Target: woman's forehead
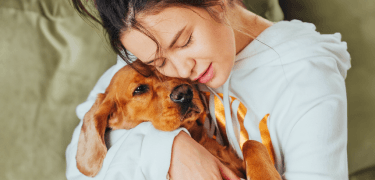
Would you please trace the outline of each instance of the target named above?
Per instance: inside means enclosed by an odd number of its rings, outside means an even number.
[[[195,8],[172,7],[168,7],[159,13],[155,15],[144,15],[136,19],[158,42],[163,49],[168,47],[178,32],[185,27],[193,25],[195,22],[205,16],[203,9]],[[120,39],[125,48],[127,49],[136,56],[143,61],[154,59],[155,54],[157,47],[156,43],[152,39],[142,32],[135,29],[131,29],[125,32],[124,32]],[[138,57],[137,54],[141,54],[142,57]]]
[[[120,40],[124,47],[139,59],[144,62],[148,61],[154,58],[155,58],[155,53],[157,49],[157,46],[155,42],[147,36],[141,32],[137,30],[132,29],[123,34],[120,38]]]
[[[141,22],[144,25],[151,27],[157,26],[159,24],[163,22],[166,23],[175,23],[176,21],[183,20],[188,20],[190,21],[197,17],[194,17],[201,14],[205,12],[205,10],[201,8],[193,7],[178,7],[174,6],[172,7],[168,7],[156,14],[142,14],[141,16],[137,17],[137,21]],[[195,16],[192,16],[193,13]]]
[[[191,16],[189,10],[185,8],[178,8],[173,7],[166,9],[156,15],[152,15],[144,17],[143,19],[139,19],[139,21],[142,25],[145,28],[156,38],[162,47],[166,47],[171,41],[175,34],[188,24],[194,21],[194,17]]]

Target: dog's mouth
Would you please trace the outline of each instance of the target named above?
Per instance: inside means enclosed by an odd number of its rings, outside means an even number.
[[[201,109],[194,104],[190,104],[192,105],[189,105],[185,111],[185,112],[182,116],[180,120],[181,122],[188,119],[200,114],[202,111]]]

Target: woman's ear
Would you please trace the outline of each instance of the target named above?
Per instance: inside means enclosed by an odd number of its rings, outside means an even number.
[[[76,154],[77,167],[81,173],[87,176],[92,177],[96,176],[100,170],[102,166],[102,164],[107,152],[107,148],[105,142],[104,136],[106,128],[108,123],[108,119],[115,110],[115,102],[106,98],[106,94],[99,94],[94,104],[90,110],[85,114],[81,131],[79,138],[78,145],[77,156]]]

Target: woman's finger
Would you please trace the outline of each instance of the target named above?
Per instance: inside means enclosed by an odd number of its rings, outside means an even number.
[[[221,162],[216,158],[206,149],[187,134],[182,130],[175,138],[172,148],[171,163],[169,171],[169,178],[172,180],[223,180],[221,173],[219,169]]]
[[[220,162],[218,163],[221,174],[224,180],[240,180],[240,178],[232,171]]]

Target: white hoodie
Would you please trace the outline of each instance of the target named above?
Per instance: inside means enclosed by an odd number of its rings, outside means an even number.
[[[228,96],[236,97],[247,109],[244,124],[250,139],[262,142],[259,127],[259,123],[266,114],[270,114],[267,125],[272,142],[275,158],[275,167],[284,179],[297,180],[317,179],[322,180],[341,180],[348,179],[347,148],[347,106],[345,82],[346,73],[350,66],[350,56],[345,42],[341,42],[341,35],[337,33],[330,35],[322,35],[315,31],[315,26],[310,23],[304,23],[298,20],[278,22],[265,30],[236,56],[235,64],[230,77],[222,87],[217,89],[209,89],[217,93],[223,93],[225,112],[231,111]],[[103,93],[108,85],[113,75],[126,64],[118,58],[117,64],[107,70],[99,80],[86,101],[77,107],[77,115],[81,120],[74,132],[71,142],[66,150],[67,170],[66,175],[69,180],[98,179],[114,179],[155,180],[166,179],[170,164],[171,152],[174,137],[182,130],[187,131],[183,128],[170,132],[157,131],[150,123],[143,123],[131,130],[118,130],[111,132],[111,146],[104,161],[102,169],[95,178],[89,178],[83,175],[77,170],[75,157],[77,150],[77,144],[84,114],[90,109],[95,100],[98,93]],[[234,148],[241,154],[233,127],[237,128],[236,117],[232,119],[229,113],[225,113],[226,117],[228,138]],[[238,104],[232,103],[232,110],[237,108]]]

